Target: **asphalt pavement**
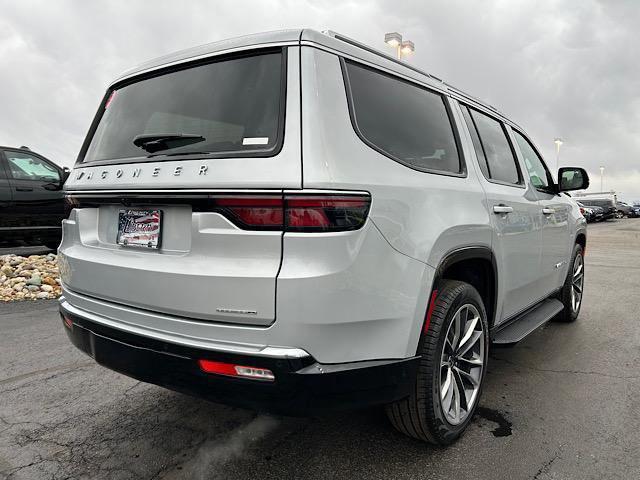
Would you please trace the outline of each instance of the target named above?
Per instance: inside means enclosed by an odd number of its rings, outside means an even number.
[[[575,324],[549,323],[512,349],[493,349],[480,411],[462,439],[450,448],[436,448],[405,437],[393,430],[380,408],[305,419],[271,416],[214,404],[129,379],[99,366],[68,343],[54,300],[0,304],[0,479],[86,478],[91,479],[252,479],[339,479],[640,479],[640,222],[638,218],[589,225],[584,305]]]

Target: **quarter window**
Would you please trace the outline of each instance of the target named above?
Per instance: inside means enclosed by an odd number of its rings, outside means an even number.
[[[503,126],[501,122],[470,108],[471,115],[475,124],[481,143],[491,179],[500,182],[519,185],[522,181],[517,164]]]
[[[466,106],[462,106],[463,115],[467,124],[468,129],[471,135],[472,141],[478,162],[481,170],[486,179],[490,179],[491,177],[486,158],[483,148],[474,123],[468,108]]]
[[[514,135],[522,156],[533,186],[540,189],[547,189],[552,183],[549,173],[540,157],[531,145],[527,139],[518,132],[514,130]]]
[[[375,149],[397,161],[419,170],[460,173],[462,169],[453,129],[443,96],[409,82],[350,61],[345,61],[354,127],[365,142]]]

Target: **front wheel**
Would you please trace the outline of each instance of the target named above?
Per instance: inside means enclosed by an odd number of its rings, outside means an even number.
[[[580,244],[575,244],[570,266],[563,286],[558,295],[558,297],[564,305],[564,309],[555,320],[563,322],[572,322],[576,320],[579,314],[582,305],[584,284],[584,262],[583,249]]]
[[[428,329],[422,336],[418,350],[421,359],[414,390],[410,396],[387,406],[387,414],[394,427],[406,435],[435,444],[446,445],[455,441],[464,431],[470,422],[478,404],[485,375],[488,356],[489,332],[486,311],[482,300],[475,288],[465,282],[445,280],[439,286]]]

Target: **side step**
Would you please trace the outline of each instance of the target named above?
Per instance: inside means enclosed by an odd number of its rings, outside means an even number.
[[[500,329],[494,334],[493,343],[499,345],[507,345],[514,344],[520,341],[539,327],[550,320],[563,310],[564,306],[559,300],[550,298],[545,300],[516,318]]]

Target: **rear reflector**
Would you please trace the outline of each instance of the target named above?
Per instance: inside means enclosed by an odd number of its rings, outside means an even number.
[[[201,369],[206,373],[222,375],[234,377],[239,377],[257,380],[268,381],[274,381],[275,377],[271,370],[262,368],[238,365],[201,359],[198,362]]]
[[[249,195],[245,196],[219,195],[211,197],[213,210],[223,215],[240,228],[248,230],[281,230],[293,232],[317,232],[357,230],[363,226],[368,215],[371,199],[368,194],[338,195],[317,195],[294,194],[292,195]]]
[[[73,321],[68,317],[62,314],[61,315],[62,319],[65,326],[69,329],[73,329]]]

